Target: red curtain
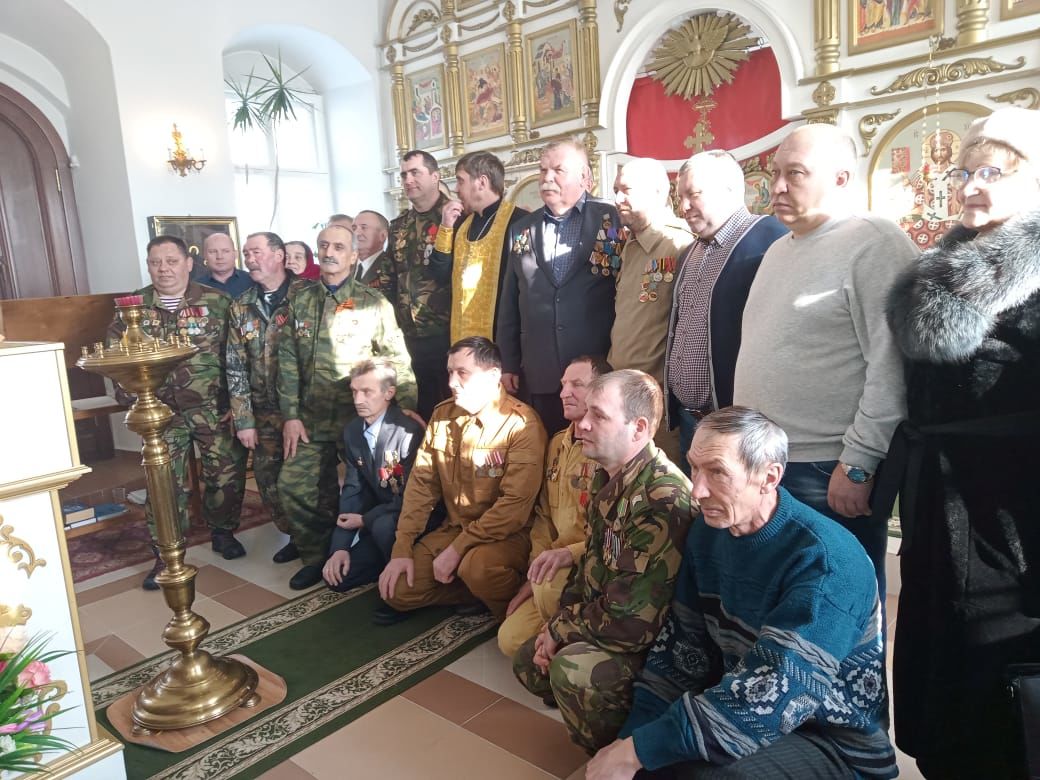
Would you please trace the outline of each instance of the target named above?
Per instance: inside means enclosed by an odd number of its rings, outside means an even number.
[[[752,53],[747,61],[739,64],[731,84],[724,83],[715,89],[711,98],[718,105],[708,113],[709,128],[714,139],[706,148],[733,149],[762,137],[784,126],[780,108],[780,78],[776,60],[770,48],[763,48]],[[640,77],[634,83],[627,110],[629,155],[662,159],[683,159],[693,152],[684,143],[701,117],[701,113],[693,108],[698,98],[687,101],[677,95],[665,96],[663,85],[649,77]]]

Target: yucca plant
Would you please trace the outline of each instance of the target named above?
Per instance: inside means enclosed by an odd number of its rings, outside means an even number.
[[[276,128],[278,123],[296,118],[296,107],[308,105],[304,96],[314,92],[291,85],[309,69],[305,69],[286,79],[279,49],[276,62],[266,55],[262,55],[270,76],[256,76],[254,67],[243,84],[226,77],[225,82],[235,95],[238,102],[233,121],[233,129],[245,132],[254,128],[259,129],[271,138],[274,148],[274,161],[275,167],[273,205],[269,228],[273,224],[278,210],[280,168],[279,164]]]
[[[68,654],[68,651],[46,651],[49,635],[38,635],[30,639],[18,652],[4,652],[0,645],[0,775],[4,771],[28,773],[45,770],[37,761],[41,753],[76,749],[71,742],[49,733],[49,721],[66,709],[47,713],[47,705],[55,701],[60,695],[49,690],[50,672],[48,665],[51,661]]]

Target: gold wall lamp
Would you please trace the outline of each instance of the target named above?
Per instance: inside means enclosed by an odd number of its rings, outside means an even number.
[[[197,160],[191,156],[183,144],[182,133],[178,130],[177,125],[173,124],[172,136],[175,144],[173,152],[168,151],[169,156],[168,163],[173,171],[177,173],[182,177],[186,177],[189,170],[199,172],[204,168],[207,160],[203,157]]]

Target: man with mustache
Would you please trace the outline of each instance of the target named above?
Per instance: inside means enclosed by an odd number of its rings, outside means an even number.
[[[403,407],[414,409],[416,397],[411,364],[402,334],[395,321],[391,306],[381,294],[357,282],[353,272],[358,255],[352,232],[341,225],[331,225],[320,232],[317,241],[321,281],[305,288],[289,300],[287,327],[291,330],[279,343],[278,397],[283,419],[283,465],[278,478],[278,494],[289,522],[289,528],[303,566],[289,581],[290,587],[299,591],[319,583],[337,516],[338,483],[337,472],[338,443],[345,425],[356,416],[349,384],[350,369],[360,360],[383,357],[391,361],[398,375],[398,397]]]
[[[571,359],[582,354],[603,355],[609,351],[611,328],[614,322],[615,286],[625,240],[615,205],[589,196],[591,174],[586,149],[574,139],[550,142],[542,151],[539,167],[541,197],[545,206],[512,225],[509,231],[510,254],[500,301],[496,335],[503,354],[503,384],[510,393],[520,393],[539,414],[551,434],[567,426],[559,402],[560,378]]]

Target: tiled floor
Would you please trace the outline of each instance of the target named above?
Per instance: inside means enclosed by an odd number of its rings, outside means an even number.
[[[352,776],[414,777],[432,780],[492,776],[499,780],[584,777],[585,754],[570,743],[557,711],[547,708],[521,687],[492,639],[432,677],[301,752],[264,775],[264,780],[340,779],[344,776],[343,761],[349,755]],[[76,588],[90,674],[93,680],[167,649],[159,635],[169,616],[160,593],[140,590],[140,582],[148,564],[117,571],[79,584]],[[273,526],[265,525],[239,535],[248,552],[247,558],[227,562],[203,545],[189,549],[188,561],[199,567],[195,608],[217,629],[297,596],[286,584],[298,564],[271,564],[270,557],[285,541]],[[920,778],[910,759],[900,755],[902,777]],[[894,556],[890,556],[889,587],[899,587]],[[890,635],[896,620],[895,597],[890,597],[888,607]],[[401,750],[401,733],[408,734],[409,750]]]

